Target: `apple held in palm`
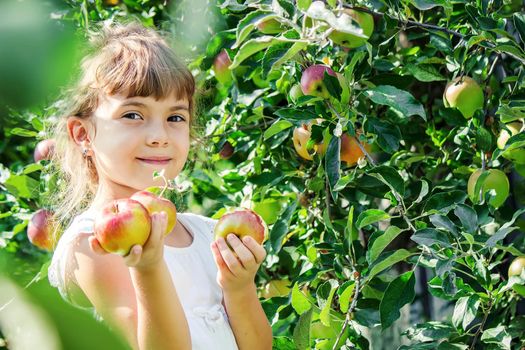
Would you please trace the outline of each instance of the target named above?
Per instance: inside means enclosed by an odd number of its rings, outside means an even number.
[[[261,245],[268,237],[268,229],[266,224],[262,218],[258,214],[251,210],[247,209],[238,209],[225,214],[220,218],[215,226],[214,231],[215,240],[220,237],[226,239],[228,234],[233,233],[241,239],[246,236],[250,236]]]
[[[135,245],[144,245],[149,237],[151,229],[151,218],[146,208],[138,201],[131,199],[119,199],[106,204],[101,210],[95,218],[94,230],[94,234],[103,249],[111,253],[115,253],[124,256],[129,254],[131,248]]]
[[[162,187],[152,187],[142,191],[137,192],[130,197],[132,200],[136,200],[144,206],[148,212],[150,216],[155,213],[165,212],[167,216],[167,225],[165,235],[168,235],[174,228],[176,224],[177,211],[175,206],[170,200],[163,198],[158,195],[162,192]]]

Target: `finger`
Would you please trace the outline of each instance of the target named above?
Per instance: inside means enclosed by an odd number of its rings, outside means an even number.
[[[239,273],[242,266],[238,258],[234,255],[233,251],[229,247],[223,237],[219,237],[216,241],[219,251],[228,268],[235,277]]]
[[[227,237],[228,242],[235,252],[242,265],[246,268],[252,268],[257,264],[254,255],[242,242],[237,236],[233,234],[229,234]]]
[[[100,244],[98,240],[97,240],[95,236],[89,236],[88,239],[89,244],[92,251],[98,254],[104,255],[109,254]]]
[[[261,264],[264,260],[267,254],[265,248],[251,237],[252,236],[244,236],[242,241],[245,245],[253,254],[255,258],[255,260],[257,264]]]
[[[217,242],[211,242],[211,247],[215,262],[221,272],[222,273],[231,274],[231,272],[228,267],[221,254],[219,248],[217,244]]]
[[[152,214],[151,232],[149,237],[144,246],[146,249],[146,246],[155,245],[162,240],[163,234],[165,232],[167,223],[167,216],[165,212],[156,213]]]
[[[126,265],[131,266],[136,266],[140,260],[141,258],[143,249],[141,245],[134,245],[130,250],[130,251],[127,255],[123,257]]]

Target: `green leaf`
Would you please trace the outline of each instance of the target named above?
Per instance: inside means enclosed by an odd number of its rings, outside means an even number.
[[[520,227],[511,227],[518,218],[525,212],[525,208],[521,208],[515,212],[514,213],[511,219],[501,226],[499,230],[486,241],[486,246],[490,248],[492,248],[497,245],[495,244],[499,241],[505,238],[507,234],[519,228]]]
[[[297,323],[293,331],[293,340],[295,345],[298,350],[308,349],[310,344],[310,327],[313,311],[312,307],[309,310],[301,314]]]
[[[404,68],[412,75],[418,80],[424,82],[443,81],[447,79],[444,76],[440,74],[438,69],[434,65],[426,64],[409,64]]]
[[[289,42],[281,42],[283,43],[278,43],[271,46],[267,49],[263,57],[262,62],[262,78],[265,79],[270,71],[276,67],[276,63],[282,59],[287,53],[291,48],[293,44]]]
[[[294,212],[297,206],[297,201],[295,201],[287,207],[277,222],[275,223],[270,232],[270,241],[273,253],[278,253],[282,246],[282,241],[288,232],[291,219]]]
[[[355,282],[353,281],[348,281],[339,288],[339,291],[343,290],[339,294],[339,303],[341,312],[345,313],[348,311],[352,298],[355,287]]]
[[[398,249],[400,250],[386,252],[380,255],[380,256],[374,263],[370,265],[370,270],[367,279],[370,280],[375,276],[386,269],[391,267],[398,262],[406,260],[406,259],[413,254],[404,249]]]
[[[478,227],[478,218],[477,214],[474,209],[464,204],[458,204],[453,213],[459,218],[461,222],[463,227],[467,232],[472,234],[475,233]]]
[[[424,109],[420,102],[419,102],[408,92],[389,85],[381,85],[369,90],[365,91],[365,95],[373,101],[374,103],[382,105],[387,105],[399,112],[406,118],[416,114],[426,120],[426,114]]]
[[[401,133],[397,125],[391,123],[385,120],[381,120],[377,118],[373,117],[368,117],[365,124],[365,130],[370,133],[377,135],[377,144],[386,152],[391,153],[397,151],[399,148],[399,144],[402,138]]]
[[[326,326],[330,326],[330,314],[331,306],[334,294],[339,286],[338,282],[335,280],[329,280],[329,281],[325,283],[330,285],[330,290],[329,294],[327,298],[324,302],[323,305],[318,306],[322,307],[320,315],[320,319],[322,323]]]
[[[378,258],[383,251],[398,235],[405,231],[395,226],[389,226],[385,232],[374,240],[371,247],[369,251],[369,257],[368,262],[371,264]]]
[[[426,228],[417,231],[411,236],[411,240],[421,245],[425,246],[430,247],[435,244],[439,246],[449,247],[451,246],[450,241],[447,235],[441,231],[434,229],[430,228]]]
[[[339,82],[338,78],[331,75],[326,71],[324,73],[323,82],[324,84],[331,96],[338,100],[342,99],[341,98],[342,88]]]
[[[17,175],[11,174],[4,183],[8,191],[15,196],[23,198],[30,199],[38,198],[39,194],[39,190],[40,182],[28,176],[24,175]]]
[[[399,311],[404,305],[412,302],[415,296],[415,276],[413,271],[409,271],[399,276],[390,283],[385,291],[380,304],[380,316],[382,329],[385,329],[389,327],[401,316]]]
[[[312,0],[297,0],[297,4],[298,8],[302,11],[307,11],[310,6],[312,2]]]
[[[403,197],[405,193],[405,188],[404,181],[400,174],[399,174],[397,170],[389,166],[381,165],[382,166],[377,166],[369,170],[367,174],[378,179],[386,185],[393,191],[397,192]]]
[[[301,315],[312,308],[312,305],[306,296],[299,290],[299,286],[298,283],[295,283],[292,289],[291,298],[291,304],[295,311],[300,315]]]
[[[337,193],[334,189],[340,177],[340,147],[341,142],[339,137],[332,137],[328,146],[327,151],[325,157],[325,163],[326,175],[328,180],[330,191],[332,198],[337,199]]]
[[[501,101],[496,113],[500,118],[501,122],[508,123],[525,117],[525,100],[515,100],[511,101],[506,101],[508,102]]]
[[[452,323],[458,330],[461,326],[463,330],[466,330],[469,324],[475,319],[480,303],[480,299],[478,295],[475,294],[468,297],[462,297],[458,299],[455,306],[452,318]]]
[[[236,31],[236,43],[232,47],[232,49],[235,49],[241,45],[243,41],[244,41],[260,22],[271,19],[277,17],[277,15],[273,13],[259,10],[251,12],[247,15],[243,19],[239,21]]]
[[[503,324],[496,327],[484,330],[482,333],[480,340],[486,344],[496,344],[497,347],[501,349],[510,350],[511,346],[512,337],[508,333]]]
[[[390,215],[382,210],[378,209],[368,209],[361,213],[358,217],[356,224],[357,228],[360,229],[366,226],[377,222],[382,220],[386,220],[390,218]]]
[[[266,54],[263,59],[263,72],[262,77],[265,79],[270,71],[278,69],[281,65],[289,61],[299,52],[307,47],[309,43],[301,41],[302,42],[297,42],[293,43],[289,49],[284,52],[280,51],[272,53],[272,58],[271,60],[273,63],[271,67],[266,67],[264,65]],[[267,71],[266,68],[270,68]]]
[[[249,57],[258,52],[265,49],[270,46],[277,41],[273,36],[264,36],[257,38],[248,40],[241,46],[237,52],[231,65],[230,66],[231,71],[236,68],[245,60]]]
[[[435,194],[430,197],[425,204],[424,211],[427,212],[431,210],[436,210],[444,212],[448,212],[448,210],[456,205],[456,204],[461,203],[466,199],[467,195],[465,191],[454,190],[447,192],[443,192]]]
[[[290,128],[293,124],[287,120],[283,120],[281,119],[274,123],[265,131],[263,136],[264,140],[266,140],[275,135],[286,129]]]
[[[16,128],[11,129],[11,134],[14,135],[25,137],[34,137],[38,136],[38,133],[36,131],[19,128],[18,127]]]
[[[437,228],[440,228],[445,230],[451,233],[455,236],[459,235],[458,234],[455,224],[447,217],[442,215],[435,214],[430,216],[430,220],[433,225]]]

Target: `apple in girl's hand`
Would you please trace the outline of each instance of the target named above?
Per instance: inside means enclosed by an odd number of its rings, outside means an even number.
[[[251,210],[247,209],[239,209],[232,212],[227,213],[222,216],[217,223],[214,230],[215,239],[222,237],[226,239],[227,234],[233,233],[241,239],[245,236],[250,236],[261,245],[268,237],[268,229],[266,224],[262,218],[258,214]]]
[[[129,254],[131,248],[137,244],[143,246],[146,242],[149,236],[151,229],[151,218],[146,208],[138,201],[131,199],[119,199],[111,202],[104,206],[95,219],[94,230],[94,234],[100,244],[107,252],[114,253],[124,256]]]
[[[166,212],[167,218],[167,225],[165,235],[167,235],[172,231],[176,224],[176,219],[177,213],[175,205],[169,200],[157,195],[158,188],[153,187],[145,190],[137,192],[130,197],[130,199],[135,200],[139,202],[145,207],[150,215],[154,213]]]
[[[40,209],[34,213],[29,222],[27,230],[27,235],[30,242],[37,247],[48,251],[52,251],[54,241],[52,236],[53,230],[53,226],[51,220],[53,214],[48,210],[44,209]]]

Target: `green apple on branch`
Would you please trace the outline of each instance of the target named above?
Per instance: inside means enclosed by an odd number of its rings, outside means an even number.
[[[455,79],[451,82],[447,84],[443,96],[443,100],[445,107],[454,108],[458,109],[466,119],[470,119],[476,111],[483,108],[484,104],[484,98],[483,91],[476,81],[470,77],[466,76],[462,76]]]

